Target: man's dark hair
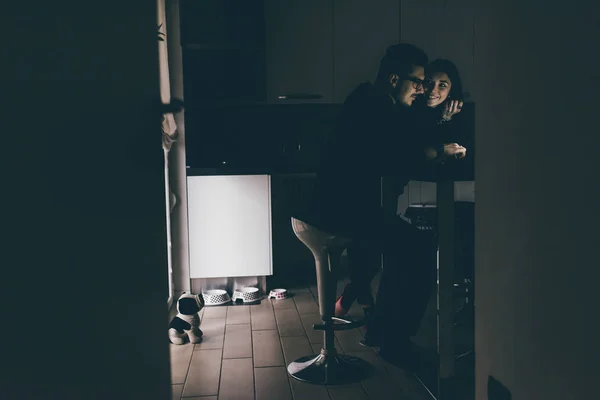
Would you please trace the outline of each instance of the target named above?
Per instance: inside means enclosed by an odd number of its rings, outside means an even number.
[[[413,66],[427,66],[428,58],[424,51],[413,45],[405,43],[401,43],[387,47],[385,55],[381,61],[377,78],[378,81],[387,81],[390,74],[398,74],[401,78],[410,74]]]
[[[451,82],[451,88],[448,97],[449,100],[457,100],[462,101],[464,96],[463,91],[462,84],[458,70],[455,64],[448,60],[444,59],[436,59],[429,64],[425,69],[425,73],[426,77],[430,77],[435,73],[446,73]]]

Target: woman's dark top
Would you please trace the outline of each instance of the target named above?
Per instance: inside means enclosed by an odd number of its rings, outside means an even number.
[[[456,143],[467,148],[467,158],[460,160],[449,159],[442,167],[446,174],[456,180],[474,180],[474,152],[475,148],[474,133],[474,103],[464,103],[463,108],[460,112],[454,115],[450,121],[442,121],[442,115],[443,105],[433,108],[426,107],[422,102],[418,102],[414,107],[416,123],[421,136],[428,138],[427,140],[433,143]],[[436,171],[427,168],[422,170],[418,180],[429,180],[436,179]]]

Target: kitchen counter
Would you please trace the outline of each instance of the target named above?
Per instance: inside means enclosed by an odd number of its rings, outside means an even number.
[[[236,167],[202,168],[191,168],[187,167],[186,174],[188,177],[195,176],[216,176],[239,175],[274,175],[297,176],[316,176],[316,172],[312,171],[307,168],[294,168],[290,167],[286,168],[263,168],[257,167],[253,168],[249,167]]]

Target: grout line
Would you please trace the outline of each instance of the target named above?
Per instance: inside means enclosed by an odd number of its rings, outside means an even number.
[[[254,344],[252,326],[252,311],[250,307],[249,309],[250,321],[250,341],[252,358],[252,372],[254,399],[258,398],[257,397],[256,377],[254,369],[257,367],[255,367],[254,356]]]
[[[221,351],[221,355],[220,370],[218,386],[217,391],[217,398],[219,395],[220,391],[220,387],[222,376],[223,360],[225,359],[223,358],[225,347],[224,349],[224,344],[226,333],[227,328],[226,330],[227,322],[226,324],[228,311],[228,306],[226,307],[225,318],[225,324],[223,334],[223,341]]]
[[[192,352],[189,360],[187,369],[186,374],[184,380],[182,392],[182,396],[183,396],[183,392],[187,383],[187,378],[188,378],[191,365],[191,362],[194,354],[195,344],[194,344],[192,348]]]
[[[283,344],[282,337],[278,330],[279,338],[282,354],[284,361],[284,366],[285,370],[288,380],[288,386],[291,396],[295,400],[301,400],[296,398],[296,397],[292,387],[291,379],[295,379],[289,374],[288,369],[288,365],[286,360],[285,353],[283,348]],[[295,301],[293,297],[294,308],[297,312],[300,323],[305,334],[303,335],[307,340],[309,342],[309,346],[312,351],[312,346],[310,346],[310,341],[307,335],[299,313],[297,307],[297,306]],[[280,327],[277,323],[277,317],[274,311],[274,317],[275,315],[277,327]],[[303,337],[301,336],[292,336],[295,337]],[[294,361],[295,360],[290,360],[290,363]],[[291,336],[285,336],[288,337],[293,337]]]

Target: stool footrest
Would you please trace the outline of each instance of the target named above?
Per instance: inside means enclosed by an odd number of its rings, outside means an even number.
[[[332,322],[337,322],[339,323],[327,324],[326,323],[320,324],[314,324],[313,327],[314,330],[324,330],[331,329],[334,331],[355,329],[364,325],[364,321],[353,321],[341,318],[336,317],[332,317]]]

